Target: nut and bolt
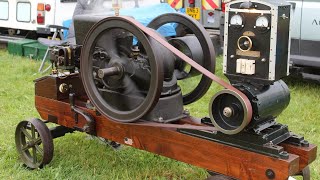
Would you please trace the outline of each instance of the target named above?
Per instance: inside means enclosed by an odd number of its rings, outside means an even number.
[[[276,176],[274,171],[271,169],[267,169],[266,172],[267,173],[265,173],[269,180],[270,179],[275,179],[275,175]]]
[[[233,115],[233,111],[232,108],[228,107],[225,107],[223,111],[223,115],[229,118],[230,117]]]
[[[186,108],[183,112],[183,114],[189,116],[190,115],[190,111],[187,109]]]
[[[163,122],[163,117],[159,117],[158,120],[159,122]]]
[[[69,91],[69,87],[66,83],[62,83],[61,85],[60,83],[59,90],[61,93],[67,93]]]

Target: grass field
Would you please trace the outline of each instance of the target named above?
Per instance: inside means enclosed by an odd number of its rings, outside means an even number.
[[[204,179],[207,175],[205,170],[183,163],[142,151],[127,147],[123,147],[121,151],[116,151],[109,147],[87,137],[87,135],[79,133],[71,134],[59,139],[55,139],[55,149],[53,161],[43,169],[31,171],[22,166],[18,158],[14,142],[14,134],[15,128],[19,121],[33,117],[39,117],[34,107],[34,91],[33,80],[41,76],[40,74],[35,75],[39,62],[32,61],[27,59],[8,55],[6,51],[0,51],[0,179],[111,179],[109,180],[119,179]],[[277,120],[282,123],[288,124],[291,130],[303,136],[311,142],[320,145],[320,85],[305,83],[289,80],[288,84],[291,90],[291,102],[289,106]],[[202,100],[192,105],[187,107],[194,116],[206,116],[209,98],[220,88],[217,85],[213,84],[210,90]],[[320,160],[316,160],[311,167],[313,180],[320,180]],[[221,69],[218,68],[217,74],[221,76]],[[219,59],[217,66],[221,67],[221,59]]]

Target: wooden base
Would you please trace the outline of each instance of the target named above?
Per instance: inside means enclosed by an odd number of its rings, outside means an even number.
[[[119,143],[124,144],[143,150],[171,158],[180,161],[184,162],[238,179],[273,179],[267,177],[266,172],[274,173],[274,179],[284,180],[293,175],[298,173],[316,159],[317,146],[312,145],[306,148],[285,144],[281,145],[289,152],[289,157],[287,160],[275,158],[244,150],[203,139],[198,138],[180,133],[173,129],[150,127],[146,127],[134,124],[123,124],[112,121],[98,114],[94,111],[86,108],[84,104],[85,100],[76,102],[77,107],[88,113],[94,118],[96,125],[96,135]],[[69,128],[79,127],[83,127],[85,123],[85,119],[80,116],[78,124],[75,123],[74,116],[69,103],[39,96],[35,96],[35,101],[36,107],[42,119],[50,121]],[[189,121],[183,121],[184,123]]]

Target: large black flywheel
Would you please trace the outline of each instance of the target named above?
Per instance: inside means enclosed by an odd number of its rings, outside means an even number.
[[[160,96],[163,83],[163,72],[161,60],[162,56],[158,43],[154,40],[148,37],[138,28],[129,21],[118,17],[109,17],[102,20],[93,26],[87,35],[82,49],[80,69],[81,69],[81,76],[87,94],[90,100],[100,113],[108,117],[112,120],[123,122],[132,122],[137,120],[149,112],[156,104]]]
[[[172,37],[166,37],[169,43],[171,44],[202,66],[211,72],[215,74],[215,54],[213,45],[209,35],[202,25],[197,21],[190,17],[182,14],[176,13],[167,13],[159,16],[149,23],[148,27],[157,30],[162,26],[166,24],[170,24],[174,23],[175,27],[176,35]],[[182,89],[183,97],[183,103],[186,105],[194,102],[201,98],[208,90],[212,82],[212,80],[199,72],[186,63],[182,60],[176,57],[175,64],[175,75],[179,81],[178,82]]]

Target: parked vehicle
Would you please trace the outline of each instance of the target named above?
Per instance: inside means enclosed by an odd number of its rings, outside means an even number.
[[[52,34],[53,29],[48,28],[48,25],[63,25],[64,21],[72,19],[72,17],[77,1],[78,0],[0,0],[0,34],[3,35],[5,34],[10,36],[31,34],[29,32],[35,32],[32,34]],[[159,0],[124,0],[122,3],[122,8],[129,8],[142,6],[152,4],[159,3]],[[103,7],[112,8],[112,0],[103,0]],[[95,0],[88,0],[88,4],[89,2]]]
[[[0,0],[0,29],[1,34],[18,35],[23,35],[30,32],[35,32],[38,34],[50,34],[51,30],[46,26],[51,25],[62,25],[62,22],[72,18],[73,11],[76,4],[76,0],[19,0]]]
[[[294,75],[298,75],[305,79],[313,80],[320,82],[320,49],[319,51],[320,43],[320,1],[316,0],[288,0],[292,5],[293,16],[291,25],[291,35],[292,39],[291,44],[291,73]]]
[[[221,55],[222,53],[222,36],[220,36],[220,33],[221,23],[223,20],[222,18],[224,10],[224,6],[225,4],[223,0],[161,0],[161,2],[170,4],[171,6],[179,11],[187,14],[197,20],[207,29],[209,33],[215,48],[216,55]]]
[[[184,9],[182,11],[196,19],[206,28],[211,29],[219,29],[220,27],[220,18],[225,4],[223,0],[161,0],[161,2],[164,2],[169,4],[174,8],[178,10]]]

